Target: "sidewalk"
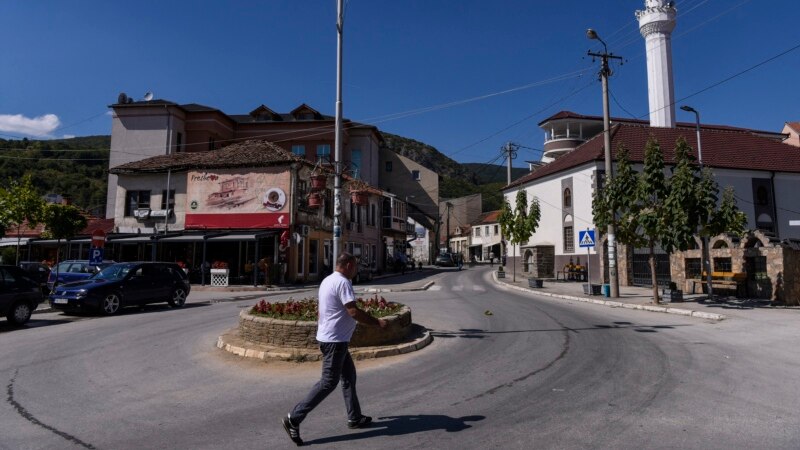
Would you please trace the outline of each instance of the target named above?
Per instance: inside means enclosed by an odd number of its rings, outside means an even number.
[[[583,282],[577,282],[545,280],[542,288],[530,288],[528,284],[528,277],[517,273],[515,282],[512,273],[506,273],[506,278],[497,278],[497,271],[493,271],[492,276],[495,282],[503,287],[549,297],[623,308],[643,310],[653,312],[683,315],[713,320],[723,320],[727,318],[725,315],[709,311],[716,303],[708,302],[707,294],[684,294],[682,302],[669,302],[669,298],[664,299],[659,292],[662,303],[657,305],[653,303],[652,287],[642,287],[620,286],[620,297],[614,299],[599,295],[588,295],[583,292]]]

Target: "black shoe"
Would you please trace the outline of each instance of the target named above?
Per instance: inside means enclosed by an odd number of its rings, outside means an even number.
[[[368,426],[372,421],[372,417],[368,416],[362,415],[359,419],[354,421],[349,419],[347,424],[348,428],[353,429],[364,428]]]
[[[303,445],[303,441],[300,437],[299,430],[299,426],[295,426],[291,421],[290,417],[287,413],[287,417],[282,418],[282,425],[292,441],[298,446]]]

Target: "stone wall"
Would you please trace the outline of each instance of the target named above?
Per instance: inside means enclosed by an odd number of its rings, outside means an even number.
[[[279,347],[302,348],[317,348],[319,344],[316,340],[317,323],[308,321],[283,320],[254,315],[249,313],[249,309],[240,311],[239,326],[239,333],[241,338],[250,342]],[[377,346],[401,341],[407,335],[411,328],[411,309],[405,305],[397,314],[382,318],[389,322],[385,330],[358,324],[350,343],[351,347]]]

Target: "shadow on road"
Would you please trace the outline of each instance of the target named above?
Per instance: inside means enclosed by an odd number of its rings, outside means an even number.
[[[401,415],[380,417],[367,428],[355,434],[351,433],[328,437],[305,442],[305,445],[324,444],[347,441],[365,439],[381,436],[396,436],[428,431],[443,430],[449,432],[457,432],[472,427],[466,422],[473,422],[485,419],[483,415],[474,415],[455,418],[444,415]]]
[[[373,286],[392,285],[400,283],[406,283],[431,279],[442,273],[459,271],[457,268],[426,268],[420,271],[418,270],[409,270],[404,273],[406,274],[394,274],[386,277],[378,278],[368,281],[362,282],[357,286]]]
[[[567,327],[544,329],[510,330],[502,331],[488,331],[480,329],[459,329],[458,331],[436,330],[431,330],[431,335],[436,338],[475,338],[480,339],[495,334],[547,332],[557,332],[568,331],[573,332],[607,330],[632,329],[638,332],[656,332],[660,329],[673,329],[677,327],[683,327],[691,325],[638,325],[628,322],[614,322],[610,325],[594,325],[593,327],[575,328],[569,328]]]

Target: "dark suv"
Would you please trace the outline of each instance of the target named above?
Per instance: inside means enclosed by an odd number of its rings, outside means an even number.
[[[39,284],[34,280],[30,278],[24,270],[16,266],[6,265],[0,266],[0,314],[5,315],[10,323],[17,325],[22,325],[30,319],[32,313],[43,299]]]
[[[51,306],[56,309],[67,310],[75,310],[92,309],[106,315],[116,314],[121,307],[166,302],[173,307],[182,307],[190,290],[188,278],[183,270],[176,263],[156,262],[131,262],[110,265],[89,278],[85,280],[58,285],[49,296]]]

